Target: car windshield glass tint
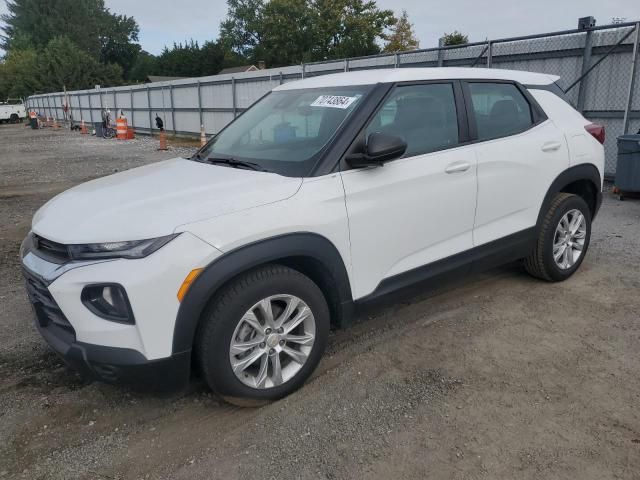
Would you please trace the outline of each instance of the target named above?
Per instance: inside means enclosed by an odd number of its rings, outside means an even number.
[[[303,176],[308,173],[322,151],[353,112],[362,102],[370,87],[364,86],[322,88],[276,91],[269,94],[253,106],[220,133],[199,155],[201,162],[210,159],[230,159],[255,163],[263,169],[289,176]]]

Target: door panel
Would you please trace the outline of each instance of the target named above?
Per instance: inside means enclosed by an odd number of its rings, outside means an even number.
[[[474,235],[474,245],[480,245],[534,226],[545,195],[553,180],[564,170],[569,167],[568,153],[564,137],[550,121],[546,122],[518,135],[488,142],[477,145],[478,171],[478,201]],[[550,141],[559,146],[553,149],[543,150]]]
[[[549,119],[533,126],[534,117],[532,107],[521,91],[514,84],[485,82],[481,83],[469,83],[469,92],[471,99],[471,113],[476,124],[479,141],[476,145],[478,186],[477,210],[474,229],[474,246],[481,245],[529,228],[536,224],[540,207],[549,187],[558,174],[569,167],[568,149],[563,134]]]
[[[476,198],[476,162],[473,148],[469,146],[392,161],[381,167],[341,172],[345,190],[350,232],[352,266],[355,279],[354,298],[362,297],[372,292],[383,279],[424,265],[471,248]],[[446,169],[455,164],[470,164],[467,170],[446,174]]]
[[[380,132],[401,137],[408,144],[403,158],[388,162],[382,167],[349,170],[341,172],[349,221],[352,265],[355,286],[353,293],[356,299],[372,293],[382,280],[411,270],[471,248],[477,189],[475,150],[471,146],[458,146],[467,136],[467,125],[459,120],[464,120],[462,94],[454,82],[434,82],[430,83],[397,86],[391,91],[355,145],[363,144],[371,133]]]

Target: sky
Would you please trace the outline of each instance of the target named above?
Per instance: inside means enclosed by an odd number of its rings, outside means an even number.
[[[393,10],[399,15],[402,9],[406,9],[422,48],[436,47],[439,38],[443,33],[458,30],[468,35],[470,41],[479,41],[489,38],[498,38],[576,28],[578,17],[591,15],[595,17],[599,25],[608,24],[613,17],[626,17],[627,21],[640,20],[640,2],[636,0],[537,0],[530,2],[507,0],[455,0],[451,1],[417,0],[377,0],[379,7]],[[140,42],[144,50],[157,55],[164,46],[194,38],[200,42],[217,38],[220,22],[226,15],[226,0],[184,0],[180,2],[173,0],[104,0],[112,12],[133,16],[140,26]],[[4,0],[0,0],[0,14],[6,11]]]

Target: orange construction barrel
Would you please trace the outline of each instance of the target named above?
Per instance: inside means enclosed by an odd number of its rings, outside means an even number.
[[[133,127],[129,126],[128,128],[127,126],[127,139],[135,139],[135,131]]]
[[[116,121],[116,127],[117,139],[120,140],[126,140],[127,138],[127,119],[125,118],[118,118]]]

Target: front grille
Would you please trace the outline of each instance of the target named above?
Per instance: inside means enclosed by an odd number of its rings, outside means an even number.
[[[23,269],[23,271],[26,281],[27,292],[30,300],[34,307],[39,325],[43,328],[47,328],[52,327],[63,330],[66,334],[69,334],[75,337],[75,331],[72,326],[66,318],[50,293],[46,285],[42,280]]]
[[[33,247],[41,256],[59,261],[67,261],[71,260],[67,246],[63,244],[52,241],[35,234],[33,234]]]

